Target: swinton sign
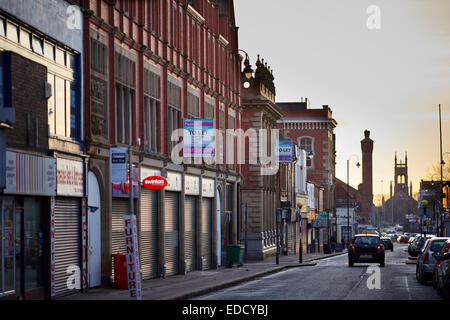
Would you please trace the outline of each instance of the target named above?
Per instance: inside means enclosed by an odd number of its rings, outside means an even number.
[[[142,181],[143,187],[153,190],[158,190],[162,189],[167,186],[168,182],[167,181],[164,177],[156,176],[151,176],[146,178]]]

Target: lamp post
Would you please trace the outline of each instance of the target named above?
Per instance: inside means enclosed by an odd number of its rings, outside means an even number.
[[[444,160],[443,162],[442,143],[442,134],[441,115],[441,104],[439,104],[439,117],[440,137],[440,161],[441,159],[440,166],[440,184],[439,199],[441,206],[440,204],[439,220],[441,220],[441,213],[443,210],[442,197],[443,177],[443,167],[445,164]],[[439,231],[439,235],[441,236],[443,235],[440,229]],[[443,225],[443,221],[441,221],[441,226]]]
[[[347,240],[347,246],[350,239],[350,231],[349,212],[349,165],[350,159],[354,156],[358,158],[358,161],[356,165],[358,169],[360,166],[359,159],[357,155],[351,155],[349,159],[347,159]]]
[[[424,236],[426,239],[426,229],[424,229],[423,224],[424,226],[424,221],[426,217],[426,211],[428,203],[428,201],[423,199],[421,203],[424,208],[424,213],[421,224],[421,232]]]

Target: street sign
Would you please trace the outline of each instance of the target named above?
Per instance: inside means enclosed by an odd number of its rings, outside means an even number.
[[[127,158],[127,148],[112,148],[110,149],[111,181],[113,183],[123,183],[128,182]]]
[[[141,287],[140,266],[138,246],[137,235],[137,230],[136,215],[126,215],[123,220],[124,224],[125,245],[126,253],[126,258],[128,286],[129,295],[130,299],[137,300],[142,300],[141,291]]]

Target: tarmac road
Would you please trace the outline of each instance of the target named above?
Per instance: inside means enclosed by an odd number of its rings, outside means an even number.
[[[441,298],[433,288],[430,281],[427,285],[421,285],[415,278],[415,264],[406,264],[409,255],[406,251],[407,245],[395,243],[394,252],[386,251],[386,266],[380,269],[377,263],[355,264],[353,268],[348,267],[347,255],[336,256],[318,261],[317,265],[290,269],[280,272],[196,298],[193,300],[440,300]]]

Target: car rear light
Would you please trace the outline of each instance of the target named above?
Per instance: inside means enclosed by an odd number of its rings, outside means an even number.
[[[355,250],[355,246],[351,245],[350,247],[354,252]]]
[[[427,264],[429,261],[429,254],[428,251],[425,255],[424,260],[424,264]]]
[[[377,250],[381,250],[382,249],[382,245],[378,245]]]

